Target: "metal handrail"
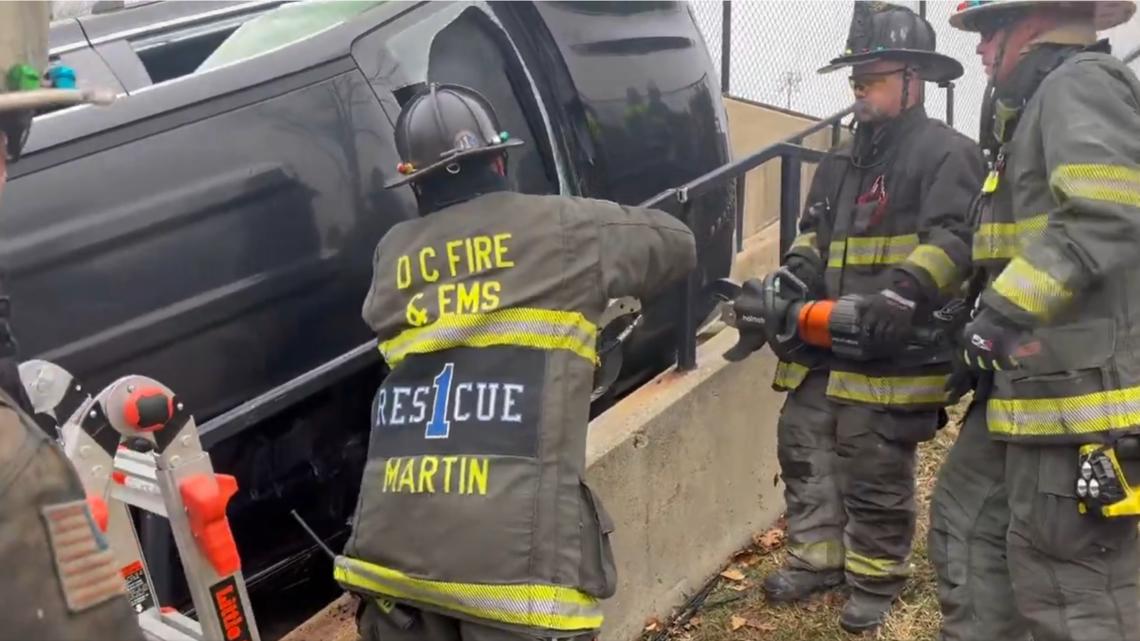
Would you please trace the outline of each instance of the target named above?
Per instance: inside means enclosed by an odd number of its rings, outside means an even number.
[[[775,158],[787,154],[794,153],[813,157],[817,160],[823,153],[800,146],[803,139],[826,128],[836,125],[844,117],[853,112],[854,104],[778,142],[772,144],[748,156],[716,168],[680,186],[664,190],[640,204],[641,207],[653,207],[659,205],[671,197],[675,197],[682,204],[686,203],[691,195],[697,194],[712,186],[737,177]]]
[[[745,157],[718,167],[680,186],[663,191],[641,203],[641,207],[655,207],[673,198],[682,206],[681,219],[692,229],[698,229],[692,207],[693,197],[725,182],[739,178],[748,172],[775,158],[781,158],[780,254],[786,251],[792,241],[799,212],[801,170],[802,162],[818,162],[825,153],[802,146],[804,138],[829,127],[837,128],[843,118],[854,110],[852,105],[782,140]],[[687,278],[681,302],[681,323],[678,329],[677,371],[690,371],[696,368],[696,319],[693,304],[701,287],[698,270],[693,270]],[[741,250],[743,219],[742,182],[738,182],[736,205],[737,252]]]

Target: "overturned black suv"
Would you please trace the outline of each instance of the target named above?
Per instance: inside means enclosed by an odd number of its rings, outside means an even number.
[[[522,192],[584,195],[633,204],[728,162],[727,124],[714,69],[690,8],[683,2],[364,2],[314,3],[253,2],[157,2],[55,22],[52,29],[52,60],[75,69],[80,84],[115,88],[121,96],[111,107],[74,107],[37,116],[23,159],[13,166],[0,225],[0,248],[23,357],[53,360],[75,373],[93,391],[130,372],[154,377],[173,388],[195,413],[217,470],[236,475],[241,489],[229,512],[252,592],[314,553],[314,547],[288,513],[294,508],[336,547],[353,508],[366,449],[369,401],[385,370],[360,313],[376,244],[389,227],[417,214],[411,191],[385,191],[381,185],[397,170],[392,128],[402,101],[425,80],[471,85],[495,103],[507,130],[529,144],[511,152],[509,172]],[[672,363],[680,298],[676,292],[646,304],[644,321],[626,344],[620,377],[598,407]],[[736,203],[733,188],[702,195],[696,203],[700,272],[705,282],[729,274]],[[167,606],[187,603],[165,522],[140,524],[157,587]]]

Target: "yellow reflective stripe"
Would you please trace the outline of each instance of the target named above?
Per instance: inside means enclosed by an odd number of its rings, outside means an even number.
[[[840,240],[833,240],[829,245],[829,254],[827,266],[830,268],[842,268],[844,258],[843,254],[845,247],[844,241]]]
[[[942,248],[935,245],[921,244],[910,254],[906,261],[923,269],[929,274],[938,289],[944,289],[953,284],[959,273],[959,268],[951,258]]]
[[[892,559],[879,559],[865,556],[847,549],[845,564],[846,570],[859,575],[883,578],[905,576],[910,574],[908,563]]]
[[[866,237],[850,237],[845,240],[833,241],[829,247],[829,267],[884,265],[891,265],[903,262],[915,249],[920,242],[916,233],[896,236]]]
[[[774,385],[780,388],[791,390],[796,389],[801,384],[808,374],[809,368],[803,365],[792,362],[778,361],[774,379]]]
[[[791,246],[792,248],[801,247],[810,249],[818,255],[818,250],[816,246],[817,235],[816,232],[808,232],[797,236],[794,240]]]
[[[371,595],[380,595],[430,605],[485,620],[529,627],[569,631],[598,629],[602,626],[603,618],[597,599],[572,588],[540,584],[483,584],[436,581],[412,577],[396,570],[346,557],[336,557],[333,578],[350,591],[362,591]]]
[[[1050,436],[1073,434],[1085,434],[1133,428],[1140,425],[1140,386],[1122,389],[1101,391],[1075,396],[1039,399],[1002,399],[990,397],[987,404],[987,420],[991,433],[1017,437]]]
[[[1052,188],[1070,198],[1081,198],[1125,205],[1133,207],[1140,207],[1140,170],[1127,166],[1099,164],[1067,164],[1058,166],[1050,175],[1050,184]]]
[[[814,569],[820,571],[843,568],[844,562],[844,549],[841,540],[827,540],[808,543],[802,543],[790,542],[787,547],[790,555],[810,566]]]
[[[516,346],[547,350],[568,350],[592,362],[596,362],[596,328],[581,313],[531,308],[510,308],[482,314],[444,315],[431,324],[407,330],[378,346],[388,364],[394,365],[410,355],[428,353],[460,347]]]
[[[1036,239],[1046,227],[1048,222],[1048,214],[1042,214],[1012,223],[987,223],[980,225],[973,236],[972,249],[973,260],[1009,260],[1019,255],[1022,247]]]
[[[1021,257],[1016,257],[1006,266],[992,284],[993,291],[1017,307],[1039,318],[1047,319],[1056,308],[1070,299],[1073,294],[1065,285]]]
[[[949,375],[875,377],[851,372],[833,371],[829,375],[827,396],[869,404],[891,406],[902,405],[935,404],[946,402],[947,393],[944,387]]]

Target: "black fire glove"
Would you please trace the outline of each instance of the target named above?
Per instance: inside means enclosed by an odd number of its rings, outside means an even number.
[[[824,287],[823,272],[821,261],[811,259],[799,254],[791,254],[785,261],[784,266],[795,276],[805,283],[810,294],[815,298],[819,298],[823,296]]]
[[[967,393],[975,389],[978,383],[977,373],[968,366],[962,358],[953,358],[952,363],[952,372],[944,386],[944,390],[948,393],[948,402],[955,405]],[[957,350],[960,356],[962,350]]]
[[[961,342],[962,348],[959,355],[964,361],[966,366],[975,371],[991,371],[1012,369],[1018,366],[1017,357],[1031,353],[1036,344],[1019,345],[1019,341],[1028,330],[991,309],[982,307],[979,313],[963,327]]]
[[[913,319],[920,296],[918,283],[907,273],[899,271],[892,274],[890,285],[876,294],[869,295],[862,300],[860,314],[863,329],[873,345],[879,347],[903,347],[911,336]]]

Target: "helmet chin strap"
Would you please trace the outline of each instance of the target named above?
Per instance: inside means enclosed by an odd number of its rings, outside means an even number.
[[[906,111],[908,107],[909,97],[909,87],[912,74],[911,67],[908,65],[904,67],[902,74],[902,87],[900,111],[900,115]]]
[[[996,111],[997,78],[1001,72],[1010,36],[1009,30],[1002,28],[1001,40],[998,46],[995,60],[990,77],[987,82],[983,95],[983,103],[981,111],[982,120],[979,129],[983,149],[992,146],[991,153],[996,153],[996,149],[1005,141],[999,140],[994,130],[995,124],[994,120]],[[987,137],[992,141],[991,145],[986,145]]]

